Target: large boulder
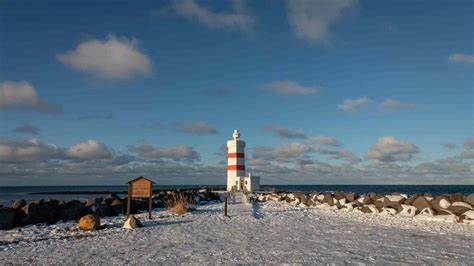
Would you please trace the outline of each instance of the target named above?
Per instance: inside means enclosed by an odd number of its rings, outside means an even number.
[[[470,210],[471,210],[471,209],[464,206],[454,206],[452,205],[448,207],[448,211],[449,210],[456,215],[458,215],[458,216]]]
[[[116,199],[110,205],[110,209],[112,217],[113,216],[118,216],[116,215],[124,214],[126,210],[126,205],[122,200]]]
[[[445,196],[441,195],[443,196],[438,196],[434,197],[434,199],[430,201],[431,206],[436,210],[438,211],[442,209],[446,209],[451,205],[449,197]]]
[[[469,210],[465,212],[462,215],[464,219],[470,220],[474,220],[474,210]]]
[[[402,209],[401,205],[404,201],[405,199],[403,196],[399,195],[389,195],[384,198],[384,207],[389,208],[395,209],[397,213],[401,211]]]
[[[379,211],[376,207],[375,205],[370,204],[365,206],[364,205],[361,209],[360,207],[361,212],[366,213],[379,213]]]
[[[80,218],[79,223],[79,229],[84,230],[96,230],[100,228],[100,219],[96,215],[90,214],[88,214]]]
[[[95,214],[99,217],[104,217],[111,216],[111,209],[109,205],[105,203],[101,203],[95,207]]]
[[[104,200],[101,198],[90,198],[92,199],[87,199],[84,204],[85,207],[90,207],[99,205]]]
[[[367,193],[366,197],[368,197],[374,202],[379,199],[383,197],[383,196],[378,193],[372,192],[368,192],[370,193]]]
[[[346,192],[345,197],[348,202],[354,202],[357,198],[358,200],[359,196],[358,193],[350,192],[352,193],[347,193]]]
[[[88,208],[86,208],[82,202],[77,200],[72,200],[62,205],[58,212],[58,219],[61,220],[65,221],[72,220],[76,220],[93,211]]]
[[[20,209],[27,205],[27,202],[23,199],[19,199],[21,200],[16,200],[11,206],[11,208],[15,210]]]
[[[8,230],[13,228],[14,226],[14,219],[15,221],[14,214],[14,210],[10,208],[2,207],[0,207],[0,230]]]
[[[327,203],[329,206],[333,206],[334,204],[334,199],[331,193],[325,193],[324,196],[323,203]]]
[[[405,205],[413,205],[413,203],[417,198],[421,196],[421,194],[413,194],[413,195],[407,198],[404,202]]]
[[[450,201],[453,202],[459,202],[464,200],[464,194],[461,192],[456,192],[458,193],[454,193],[450,195]]]
[[[123,228],[130,229],[134,229],[139,228],[143,226],[140,220],[135,217],[136,216],[130,215],[129,216],[125,222],[123,226]]]
[[[423,196],[418,196],[411,205],[414,206],[420,211],[426,208],[431,208],[431,206],[428,200]]]
[[[471,205],[472,206],[474,206],[474,193],[473,193],[469,194],[469,195],[465,197],[464,202],[465,202]]]
[[[334,198],[338,201],[346,197],[345,196],[342,192],[337,191],[337,192],[334,193]]]
[[[43,223],[52,224],[57,221],[57,214],[55,210],[51,207],[45,204],[36,202],[31,202],[25,206],[21,209],[22,211],[21,224],[25,225],[28,224],[32,224]]]

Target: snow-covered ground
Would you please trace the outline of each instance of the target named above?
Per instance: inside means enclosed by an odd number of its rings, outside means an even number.
[[[401,264],[405,263],[444,264],[459,264],[474,265],[474,226],[446,221],[386,216],[379,214],[364,214],[357,211],[349,212],[327,208],[312,208],[293,206],[284,202],[267,202],[254,205],[237,204],[229,206],[229,217],[223,217],[223,204],[215,204],[198,207],[197,211],[183,216],[170,215],[164,210],[156,210],[153,214],[154,220],[150,221],[146,219],[146,213],[138,215],[146,227],[134,230],[121,229],[125,217],[112,217],[102,219],[102,223],[108,224],[108,229],[92,232],[70,232],[66,229],[77,225],[73,222],[61,223],[51,226],[33,226],[7,231],[0,231],[0,264],[17,263],[29,263],[42,264],[46,263],[63,264],[78,263],[99,264],[186,263],[301,263],[306,264],[321,263],[332,263]]]

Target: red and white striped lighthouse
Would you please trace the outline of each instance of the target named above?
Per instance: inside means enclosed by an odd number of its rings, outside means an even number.
[[[233,135],[233,139],[228,141],[227,140],[228,156],[227,179],[227,191],[233,190],[234,185],[236,190],[242,190],[244,185],[241,181],[241,177],[245,177],[245,141],[238,139],[240,138],[240,134],[238,130],[234,130]]]

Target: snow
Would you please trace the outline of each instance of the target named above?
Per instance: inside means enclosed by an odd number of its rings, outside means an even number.
[[[404,263],[421,264],[474,264],[472,253],[474,246],[474,226],[432,217],[403,217],[384,214],[365,214],[358,211],[344,211],[322,204],[315,208],[296,206],[281,202],[266,202],[266,203],[228,205],[229,217],[223,217],[223,203],[198,206],[195,212],[182,216],[170,215],[164,208],[153,211],[153,220],[146,219],[147,213],[137,215],[145,227],[133,230],[122,229],[125,216],[105,218],[101,221],[109,226],[101,231],[67,231],[78,224],[71,222],[60,223],[51,226],[37,225],[0,232],[0,264],[18,263],[51,264],[121,264],[164,263],[168,264],[197,263],[215,264],[220,263],[330,263],[399,264]]]

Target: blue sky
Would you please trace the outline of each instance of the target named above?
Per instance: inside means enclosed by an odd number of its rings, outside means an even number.
[[[265,184],[314,184],[405,183],[474,184],[474,111],[473,1],[467,1],[292,1],[209,1],[178,0],[136,3],[121,1],[2,1],[0,11],[0,185],[103,184],[120,184],[134,176],[147,175],[164,184],[225,184],[225,156],[221,147],[237,127],[247,142],[247,168],[261,175]]]

